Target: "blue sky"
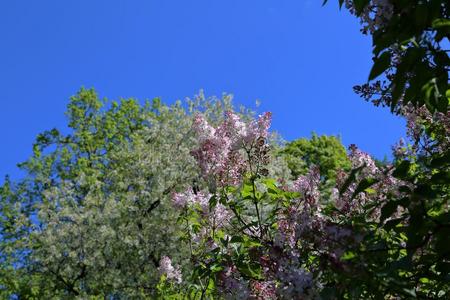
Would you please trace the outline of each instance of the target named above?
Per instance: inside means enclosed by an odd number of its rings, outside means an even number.
[[[15,165],[30,156],[32,143],[37,134],[52,127],[64,128],[66,124],[64,113],[69,98],[82,86],[95,88],[101,96],[112,99],[134,97],[142,100],[159,97],[168,102],[194,95],[203,88],[206,95],[220,95],[225,92],[234,94],[236,104],[254,106],[256,98],[262,102],[260,111],[271,110],[274,116],[273,127],[289,140],[310,135],[312,131],[322,134],[340,134],[345,145],[354,143],[378,158],[390,153],[390,146],[404,135],[404,122],[393,116],[385,109],[375,108],[353,93],[352,86],[366,81],[371,65],[371,39],[360,34],[358,21],[344,11],[339,11],[333,0],[323,8],[320,0],[48,0],[35,1],[11,0],[0,2],[0,82],[1,92],[0,125],[2,129],[2,145],[0,149],[0,178],[9,173],[14,177],[20,176]]]

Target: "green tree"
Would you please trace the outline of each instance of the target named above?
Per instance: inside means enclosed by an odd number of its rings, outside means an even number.
[[[320,173],[324,180],[333,180],[336,176],[336,172],[339,170],[348,170],[350,167],[350,162],[347,157],[346,149],[342,144],[339,137],[322,135],[321,137],[314,133],[310,139],[302,138],[287,143],[278,153],[286,160],[294,178],[297,178],[298,176],[307,174],[312,165],[319,166]]]

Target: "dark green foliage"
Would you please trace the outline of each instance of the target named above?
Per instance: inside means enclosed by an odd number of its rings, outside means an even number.
[[[368,97],[362,93],[365,98],[371,98],[375,103],[379,102],[371,97],[378,97],[380,91],[383,104],[390,106],[392,111],[398,112],[401,107],[410,104],[417,107],[425,105],[430,112],[438,111],[446,113],[449,105],[449,86],[448,88],[450,63],[448,43],[450,36],[450,2],[441,0],[392,0],[392,16],[375,21],[376,27],[370,29],[373,39],[373,56],[374,63],[368,79],[372,80],[384,73],[384,86],[381,90],[376,88],[374,94]],[[352,8],[365,24],[379,11],[383,11],[372,1],[358,1],[354,0]],[[343,1],[339,1],[341,5]]]
[[[382,80],[354,88],[367,100],[371,100],[377,105],[388,105],[396,114],[418,114],[420,118],[410,120],[409,128],[420,128],[420,132],[415,131],[413,139],[413,152],[395,162],[392,174],[400,181],[399,192],[390,194],[382,206],[379,224],[370,224],[354,218],[351,222],[363,232],[371,232],[361,244],[354,259],[355,263],[362,262],[364,267],[346,276],[354,282],[346,295],[350,299],[357,289],[359,297],[383,299],[390,295],[402,298],[438,299],[447,298],[450,291],[450,261],[449,234],[450,168],[448,110],[450,97],[449,78],[450,62],[448,44],[450,36],[450,2],[439,0],[391,0],[392,16],[379,20],[376,26],[364,32],[372,34],[374,63],[368,79],[372,80],[383,74]],[[362,20],[363,25],[375,17],[380,1],[350,1],[352,12]],[[345,1],[338,0],[341,7]],[[427,113],[420,108],[426,107]]]

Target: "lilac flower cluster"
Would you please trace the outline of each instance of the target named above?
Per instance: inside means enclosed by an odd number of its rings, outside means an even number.
[[[402,114],[406,119],[407,123],[407,136],[413,143],[410,155],[418,154],[419,150],[423,152],[424,151],[429,153],[434,152],[444,152],[450,145],[450,112],[444,113],[440,112],[430,113],[428,109],[424,106],[420,107],[414,107],[411,105],[403,107]],[[439,134],[426,134],[426,127],[432,130]],[[437,141],[432,137],[433,135],[441,137],[441,140]]]
[[[354,169],[364,166],[363,172],[365,176],[376,175],[379,171],[378,167],[376,166],[375,162],[368,153],[362,151],[356,147],[357,146],[353,144],[349,147],[350,151],[349,158],[350,158],[352,165]]]
[[[251,295],[251,299],[265,300],[266,299],[268,300],[277,299],[276,292],[277,291],[275,282],[273,281],[253,281],[250,283]]]
[[[178,209],[191,208],[195,209],[196,207],[200,208],[202,213],[203,221],[209,223],[216,228],[220,228],[226,225],[232,217],[232,213],[223,205],[219,203],[211,210],[210,207],[209,202],[212,196],[212,195],[206,192],[198,191],[194,192],[191,187],[185,191],[181,193],[174,193],[172,196],[172,205]],[[208,236],[209,232],[206,227],[203,227],[202,230],[194,234],[193,235],[193,241],[200,243],[204,237]]]
[[[380,28],[384,27],[386,24],[392,17],[394,13],[394,6],[390,0],[371,0],[364,9],[359,17],[363,26],[362,32],[365,34],[369,33],[373,33]],[[353,0],[345,0],[345,6],[352,14],[356,14],[356,11]]]
[[[229,266],[219,274],[219,284],[218,286],[219,290],[225,299],[242,299],[242,300],[250,298],[250,290],[248,284],[240,275],[236,267],[234,266]]]
[[[205,210],[207,209],[209,204],[209,200],[212,196],[208,193],[199,191],[198,192],[194,192],[192,188],[190,188],[185,191],[181,193],[173,193],[172,196],[172,203],[175,207],[179,208],[183,208],[187,206],[190,206],[198,204],[199,206]]]
[[[362,208],[363,208],[369,199],[366,193],[362,192],[357,195],[353,195],[358,185],[359,181],[353,181],[342,194],[338,190],[342,187],[348,178],[348,174],[342,171],[337,173],[336,183],[337,181],[337,186],[332,189],[331,200],[335,203],[335,207],[342,213],[348,216],[355,214],[360,213]],[[352,164],[352,169],[360,169],[360,178],[378,178],[382,176],[381,170],[377,167],[374,160],[366,153],[357,148],[356,145],[350,145],[349,150],[350,152],[348,156]],[[353,202],[352,197],[356,197]]]
[[[225,120],[217,128],[211,127],[201,114],[195,117],[193,127],[199,138],[200,147],[192,152],[198,163],[202,172],[203,176],[209,180],[213,179],[220,186],[237,185],[241,182],[242,176],[246,170],[246,158],[242,155],[241,150],[248,150],[255,147],[258,139],[265,139],[268,135],[268,130],[271,120],[271,113],[262,114],[258,119],[248,123],[243,122],[240,117],[232,112],[227,112]]]
[[[228,259],[217,274],[217,289],[225,299],[315,299],[321,287],[320,274],[324,267],[339,270],[351,270],[351,264],[344,256],[348,249],[357,248],[366,233],[357,230],[350,221],[355,215],[374,223],[380,220],[380,212],[387,195],[399,194],[398,187],[405,184],[394,178],[390,167],[378,167],[370,156],[351,144],[348,156],[356,173],[352,174],[342,171],[337,172],[336,184],[327,205],[321,202],[321,180],[319,168],[312,166],[306,175],[301,176],[293,182],[283,182],[281,191],[298,198],[276,203],[280,207],[272,208],[273,202],[263,207],[262,196],[247,203],[241,198],[238,187],[242,182],[244,175],[249,173],[251,178],[260,178],[267,162],[268,148],[266,141],[271,117],[269,112],[248,123],[241,120],[238,115],[228,111],[223,122],[218,127],[213,127],[200,115],[196,116],[193,126],[198,135],[199,146],[193,153],[207,182],[213,182],[212,186],[216,197],[225,195],[226,201],[215,204],[213,209],[209,207],[210,193],[190,190],[172,195],[174,206],[181,208],[201,207],[198,223],[201,227],[189,236],[194,246],[195,260],[206,266],[213,262],[217,253]],[[261,267],[261,276],[253,278],[242,272],[240,265],[232,259],[238,242],[230,243],[231,237],[240,236],[245,240],[257,241],[259,246],[249,247],[249,259],[255,259]],[[361,181],[367,178],[375,179],[372,188],[356,192]],[[265,223],[257,208],[273,209],[270,223]],[[239,205],[244,214],[240,215],[228,204],[242,201]],[[320,263],[309,264],[308,260],[311,253]],[[365,210],[368,203],[374,208],[369,214]],[[258,185],[263,183],[255,181],[252,188],[259,190]],[[253,216],[250,208],[255,205]],[[219,231],[221,238],[216,238]],[[348,184],[349,177],[353,180]]]
[[[219,203],[215,207],[213,212],[214,222],[215,227],[220,228],[225,226],[229,221],[232,217],[232,214],[228,208],[227,208],[223,205]]]
[[[181,272],[178,266],[173,268],[172,263],[172,262],[170,258],[166,256],[163,256],[160,261],[159,263],[159,267],[158,269],[161,275],[165,275],[168,280],[171,280],[179,284],[183,283],[182,282],[182,277]]]
[[[289,266],[280,269],[278,273],[278,277],[280,281],[280,286],[277,291],[281,299],[312,299],[314,294],[313,289],[314,284],[313,279],[313,275],[302,268],[300,268]]]
[[[320,177],[319,168],[314,166],[309,170],[308,174],[304,176],[300,176],[293,184],[294,190],[301,193],[305,198],[310,199],[310,201],[317,202],[320,196],[319,188],[318,188],[320,181]]]

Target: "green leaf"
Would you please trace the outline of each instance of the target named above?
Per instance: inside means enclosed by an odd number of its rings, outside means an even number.
[[[224,269],[223,266],[222,266],[218,263],[214,263],[216,264],[212,264],[210,267],[210,269],[212,273],[216,273]]]
[[[244,244],[246,248],[247,247],[248,248],[261,247],[262,245],[259,241],[248,239],[250,240],[246,240]]]
[[[442,228],[435,236],[436,243],[435,246],[436,250],[438,254],[443,256],[446,254],[450,253],[450,244],[448,238],[449,240],[450,234],[450,228]]]
[[[375,59],[374,64],[371,70],[369,77],[369,81],[374,79],[380,75],[386,70],[389,68],[391,60],[391,53],[387,51],[381,54],[381,56]]]
[[[353,2],[356,12],[357,15],[359,16],[362,12],[369,2],[369,0],[354,0]]]
[[[438,168],[445,167],[450,165],[450,152],[448,149],[446,152],[438,156],[434,157],[433,158],[430,164],[430,167],[434,168]]]
[[[400,179],[406,179],[411,165],[410,161],[406,160],[404,160],[397,166],[393,173],[393,176]]]
[[[246,183],[243,187],[241,193],[241,195],[244,200],[253,200],[254,197],[253,192],[253,186],[250,184]]]
[[[349,251],[345,252],[341,257],[341,260],[350,260],[356,257],[357,256],[356,253],[355,253],[351,251]]]
[[[389,201],[382,207],[381,212],[380,223],[381,223],[388,218],[396,211],[399,204],[397,201]]]
[[[426,26],[429,15],[430,12],[428,10],[425,4],[420,4],[416,7],[415,14],[415,21],[418,26],[422,27]]]
[[[209,200],[209,208],[211,212],[215,207],[217,204],[218,200],[216,196],[214,194]]]
[[[432,27],[436,29],[446,27],[450,27],[450,20],[448,19],[435,19],[432,23]]]
[[[240,236],[233,236],[230,241],[230,243],[240,243],[244,242],[244,239]]]
[[[435,54],[434,59],[434,60],[437,65],[444,66],[449,66],[450,64],[450,59],[448,55],[443,51],[439,51]]]
[[[261,273],[261,266],[255,263],[239,262],[236,265],[239,271],[244,275],[253,279],[260,279],[262,278]]]
[[[344,194],[346,190],[347,190],[351,183],[355,181],[357,174],[366,166],[364,165],[352,170],[350,174],[342,186],[339,191],[340,195]]]
[[[404,93],[407,79],[406,77],[401,70],[397,70],[397,73],[391,85],[393,87],[392,92],[392,96],[391,111],[392,113],[395,109],[400,98],[403,94]],[[417,87],[412,85],[412,86],[408,87],[410,92],[414,92],[414,88],[416,88]],[[411,97],[404,97],[409,101],[410,101]]]
[[[364,191],[371,186],[380,181],[374,178],[363,178],[365,179],[361,180],[352,196],[352,200],[354,198],[360,193]]]
[[[388,221],[387,221],[383,227],[386,231],[389,231],[397,226],[402,220],[403,222],[403,218],[394,218],[396,219],[392,219]]]
[[[437,173],[432,176],[431,178],[431,182],[435,184],[448,184],[450,181],[450,172],[446,171],[442,171],[442,172]]]
[[[416,297],[416,293],[414,289],[403,288],[403,292],[404,292],[410,296],[412,297]]]

